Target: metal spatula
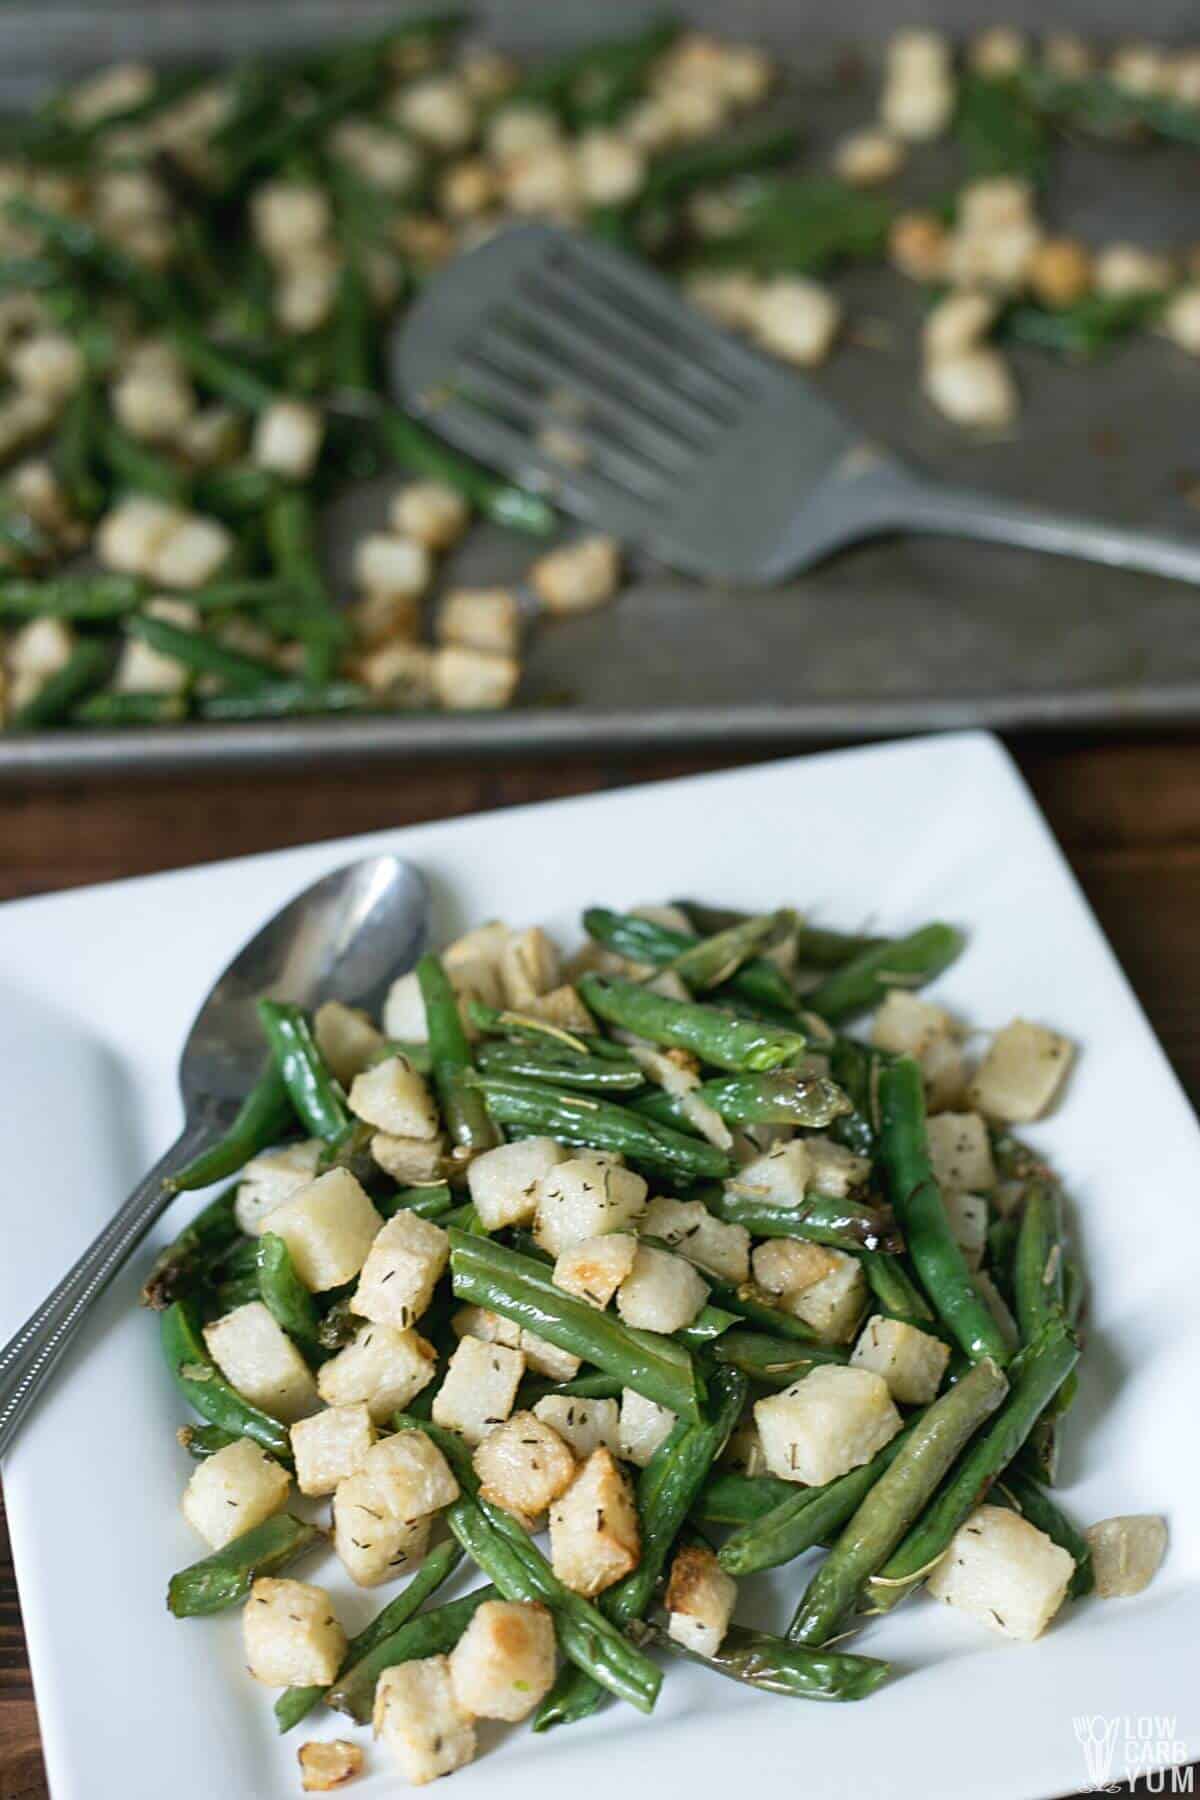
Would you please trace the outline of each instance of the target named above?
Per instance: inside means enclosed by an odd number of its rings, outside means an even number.
[[[675,288],[629,256],[564,229],[535,223],[508,229],[453,263],[427,286],[395,341],[392,373],[407,403],[448,439],[485,463],[554,498],[566,511],[645,549],[674,568],[712,580],[764,585],[809,566],[845,544],[884,532],[913,531],[986,539],[1200,582],[1200,544],[1055,514],[930,481],[865,437],[797,375],[720,331],[686,303]]]

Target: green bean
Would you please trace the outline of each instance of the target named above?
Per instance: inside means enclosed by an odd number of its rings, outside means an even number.
[[[194,1461],[203,1461],[238,1441],[237,1435],[214,1425],[189,1425],[179,1428],[176,1434],[178,1443]]]
[[[428,953],[419,959],[416,971],[426,1015],[435,1086],[454,1149],[460,1163],[494,1146],[498,1139],[484,1095],[469,1082],[472,1071],[470,1050],[458,1009],[458,1000],[439,958]]]
[[[1020,301],[1006,308],[998,322],[998,331],[1008,339],[1066,356],[1085,359],[1096,357],[1136,331],[1152,325],[1167,303],[1167,295],[1151,291],[1126,294],[1090,294],[1067,307],[1053,308]]]
[[[867,1698],[891,1675],[890,1663],[851,1653],[820,1650],[798,1645],[778,1636],[733,1625],[727,1629],[715,1654],[707,1655],[687,1649],[657,1626],[650,1629],[648,1641],[757,1690],[785,1697],[848,1703]]]
[[[849,1351],[840,1346],[798,1342],[793,1339],[782,1339],[762,1333],[736,1328],[723,1334],[713,1345],[711,1354],[718,1363],[738,1369],[756,1381],[773,1388],[784,1388],[806,1375],[819,1364],[848,1362]]]
[[[518,1078],[479,1074],[473,1079],[486,1100],[488,1111],[498,1124],[553,1137],[562,1144],[619,1152],[653,1171],[680,1179],[719,1178],[730,1173],[733,1164],[726,1153],[706,1142],[644,1119],[628,1109],[605,1100],[560,1091]]]
[[[799,148],[799,135],[793,127],[768,128],[745,138],[715,138],[665,154],[655,160],[639,199],[640,209],[646,210],[676,201],[699,188],[708,187],[790,160]]]
[[[703,1379],[685,1348],[659,1333],[640,1330],[556,1288],[542,1264],[490,1241],[451,1228],[451,1268],[455,1295],[495,1311],[622,1380],[624,1385],[691,1420],[700,1419],[704,1396]]]
[[[382,67],[372,66],[356,69],[339,82],[330,92],[317,96],[309,105],[279,110],[258,134],[249,137],[232,152],[226,163],[225,182],[228,189],[240,186],[258,171],[284,163],[293,153],[320,142],[333,125],[350,114],[369,111],[380,90],[383,77]]]
[[[820,1130],[851,1111],[850,1103],[835,1083],[822,1077],[807,1077],[782,1069],[755,1075],[728,1075],[702,1083],[693,1096],[713,1108],[727,1124],[784,1124]],[[684,1098],[656,1090],[631,1102],[632,1109],[641,1115],[683,1130],[687,1127]]]
[[[383,1608],[376,1618],[349,1642],[338,1673],[337,1683],[342,1683],[356,1665],[390,1639],[415,1615],[424,1603],[449,1577],[461,1562],[463,1553],[456,1543],[446,1540],[433,1548],[425,1557],[402,1592]],[[306,1717],[328,1691],[322,1686],[286,1688],[275,1701],[274,1710],[279,1733],[286,1733]]]
[[[641,1555],[637,1569],[605,1592],[599,1604],[606,1617],[623,1629],[644,1618],[672,1548],[744,1406],[747,1390],[746,1378],[733,1370],[718,1369],[711,1381],[709,1417],[691,1425],[677,1425],[640,1475],[637,1494],[641,1533]],[[540,1732],[587,1715],[599,1705],[604,1695],[600,1684],[590,1677],[590,1690],[576,1672],[564,1673],[534,1715],[533,1730]]]
[[[450,1187],[443,1183],[400,1190],[390,1195],[375,1197],[374,1202],[378,1211],[386,1219],[402,1211],[410,1212],[427,1219],[436,1220],[444,1218],[452,1209],[453,1203]]]
[[[1009,1468],[997,1486],[1027,1520],[1060,1547],[1066,1549],[1075,1561],[1076,1569],[1068,1590],[1071,1598],[1082,1598],[1094,1589],[1094,1576],[1091,1547],[1086,1537],[1034,1480],[1018,1469]]]
[[[296,1117],[289,1092],[273,1059],[247,1095],[230,1126],[221,1139],[166,1180],[164,1187],[175,1192],[202,1188],[235,1173],[254,1156],[275,1144],[295,1125]]]
[[[629,960],[665,967],[675,963],[678,957],[696,948],[701,940],[693,934],[678,931],[632,914],[620,914],[605,908],[593,907],[584,911],[583,927],[594,940]],[[784,1013],[794,1013],[795,997],[782,972],[769,959],[753,958],[736,969],[729,983],[731,991],[749,1003]]]
[[[1032,105],[1018,76],[985,76],[969,71],[960,84],[955,128],[972,179],[1012,175],[1037,187],[1043,184],[1048,171],[1049,140],[1044,120]]]
[[[191,498],[193,483],[189,472],[162,453],[128,434],[111,420],[106,420],[97,433],[100,458],[117,488],[126,488],[136,493],[147,494],[173,505],[187,506]]]
[[[798,964],[805,968],[822,969],[838,968],[863,952],[886,941],[881,938],[811,926],[800,919],[791,932]],[[698,932],[714,933],[740,922],[746,915],[723,909],[716,909],[694,901],[683,900],[675,902],[689,917]]]
[[[870,1250],[860,1250],[857,1254],[878,1309],[887,1317],[901,1320],[928,1332],[937,1332],[932,1309],[897,1257]]]
[[[329,1070],[317,1046],[308,1019],[298,1006],[262,999],[256,1010],[296,1114],[310,1134],[335,1147],[343,1143],[354,1126],[348,1111],[342,1091]]]
[[[917,1427],[915,1418],[868,1462],[819,1487],[794,1488],[769,1511],[730,1535],[717,1554],[722,1567],[729,1573],[739,1577],[784,1564],[838,1532],[854,1514],[881,1475],[894,1462]]]
[[[331,679],[337,650],[348,638],[345,623],[335,612],[319,570],[315,513],[310,495],[298,488],[286,488],[268,506],[264,520],[268,544],[276,574],[300,596],[301,603],[293,615],[294,634],[305,644],[305,671],[308,681],[319,688],[328,685]]]
[[[628,1051],[622,1046],[594,1032],[576,1032],[520,1011],[490,1007],[473,998],[467,1003],[467,1014],[473,1026],[485,1036],[503,1038],[512,1045],[527,1045],[551,1052],[565,1049],[579,1055],[587,1054],[619,1063],[622,1067],[636,1067]]]
[[[469,1451],[458,1436],[425,1422],[397,1415],[393,1422],[397,1429],[420,1429],[433,1438],[451,1463],[463,1492],[444,1512],[448,1526],[467,1552],[507,1599],[543,1603],[552,1613],[559,1644],[570,1662],[585,1670],[611,1692],[647,1713],[653,1710],[662,1679],[661,1674],[598,1609],[563,1585],[522,1527],[510,1514],[480,1497]]]
[[[1064,117],[1076,124],[1084,124],[1103,133],[1145,131],[1193,146],[1200,143],[1200,108],[1164,94],[1138,92],[1100,73],[1075,77],[1061,75],[1047,66],[1031,63],[1022,66],[1016,76],[1036,107],[1053,117]]]
[[[915,1270],[936,1312],[964,1353],[974,1361],[989,1358],[1003,1367],[1011,1353],[999,1327],[981,1297],[950,1227],[929,1157],[925,1131],[923,1079],[918,1063],[902,1056],[880,1072],[881,1152],[893,1203]]]
[[[610,122],[640,87],[655,60],[678,34],[679,27],[673,20],[659,20],[631,36],[585,45],[532,69],[506,98],[506,105],[514,102],[547,105],[559,110],[573,127]]]
[[[750,1476],[733,1470],[718,1470],[709,1478],[692,1507],[690,1517],[699,1524],[741,1526],[762,1518],[781,1502],[794,1496],[794,1484],[769,1475]]]
[[[498,1587],[489,1584],[409,1620],[366,1652],[347,1668],[325,1695],[326,1705],[364,1725],[371,1723],[376,1684],[385,1670],[403,1663],[449,1653],[458,1642],[480,1605],[500,1597]]]
[[[645,1085],[645,1078],[638,1064],[631,1057],[628,1063],[572,1052],[560,1047],[542,1049],[502,1042],[483,1043],[476,1052],[476,1064],[483,1073],[514,1076],[586,1092],[590,1091],[623,1093],[635,1091]]]
[[[488,472],[438,438],[410,416],[397,408],[385,408],[374,416],[375,428],[388,456],[410,472],[444,482],[462,494],[477,510],[498,524],[536,536],[550,536],[558,526],[555,512],[547,501]]]
[[[715,1216],[728,1223],[742,1225],[755,1236],[802,1239],[856,1252],[865,1249],[897,1254],[905,1242],[889,1207],[836,1199],[808,1192],[801,1203],[792,1207],[759,1197],[748,1187],[739,1190],[735,1176],[721,1194],[706,1202]]]
[[[178,722],[186,716],[188,708],[185,695],[148,691],[103,691],[93,694],[74,708],[70,716],[72,723],[96,728],[125,728]]]
[[[156,1258],[141,1292],[141,1304],[160,1311],[197,1283],[214,1260],[235,1243],[240,1234],[234,1211],[237,1190],[230,1188],[214,1198]]]
[[[625,1385],[620,1378],[596,1370],[560,1383],[547,1379],[526,1379],[519,1390],[517,1410],[532,1410],[539,1400],[551,1395],[573,1398],[604,1399],[620,1399]]]
[[[874,1161],[877,1157],[879,1124],[878,1085],[881,1070],[891,1058],[873,1047],[838,1034],[829,1052],[830,1076],[851,1102],[852,1112],[833,1121],[831,1135],[845,1147]]]
[[[712,989],[732,980],[750,956],[770,940],[791,930],[795,924],[795,914],[789,909],[781,909],[772,913],[750,917],[682,949],[667,966],[694,992]]]
[[[283,1570],[324,1539],[319,1529],[287,1513],[274,1515],[238,1537],[219,1550],[171,1576],[168,1586],[167,1607],[176,1618],[205,1616],[228,1609],[246,1598],[257,1578]]]
[[[328,714],[360,713],[377,710],[377,702],[370,692],[357,683],[348,680],[312,681],[305,679],[282,679],[267,683],[252,692],[236,692],[206,697],[200,700],[197,709],[201,717],[213,721],[236,722],[260,719]]]
[[[993,1482],[1004,1472],[1078,1361],[1078,1346],[1064,1328],[1052,1327],[1039,1342],[1024,1351],[1011,1368],[1011,1385],[1007,1400],[986,1431],[982,1432],[902,1540],[877,1567],[876,1585],[872,1590],[873,1602],[881,1609],[888,1610],[925,1577],[932,1565],[944,1554],[958,1528],[983,1500]],[[948,1402],[973,1377],[967,1376],[934,1406]]]
[[[799,1032],[756,1023],[710,1005],[673,1000],[630,981],[608,981],[590,972],[581,978],[578,989],[589,1009],[614,1024],[652,1042],[689,1051],[704,1062],[729,1070],[760,1072],[773,1069],[803,1053],[805,1040]]]
[[[792,1642],[820,1645],[834,1638],[857,1603],[866,1583],[882,1566],[934,1492],[971,1436],[1002,1402],[1009,1388],[1005,1375],[994,1362],[986,1359],[975,1364],[961,1380],[931,1405],[889,1468],[879,1477],[845,1527],[834,1547],[810,1581],[787,1633]]]
[[[76,645],[64,666],[45,680],[34,695],[13,711],[7,725],[13,731],[31,730],[58,723],[65,718],[82,699],[106,680],[111,671],[113,658],[110,646],[101,640],[85,638]]]
[[[126,620],[126,629],[131,636],[146,643],[155,650],[182,663],[194,672],[215,676],[229,687],[242,692],[253,692],[276,679],[278,673],[271,664],[228,647],[201,631],[187,628],[148,614],[133,614]]]
[[[311,1365],[324,1359],[319,1337],[320,1315],[312,1295],[297,1277],[286,1242],[273,1233],[265,1232],[257,1243],[257,1282],[260,1296],[277,1323],[295,1343]]]
[[[168,1369],[191,1406],[206,1420],[235,1435],[249,1437],[285,1464],[291,1465],[290,1435],[286,1426],[243,1398],[224,1377],[208,1353],[189,1304],[175,1300],[161,1314],[161,1342]]]
[[[767,1333],[805,1343],[816,1342],[816,1335],[812,1328],[802,1320],[774,1303],[769,1295],[752,1281],[734,1283],[716,1275],[702,1265],[698,1265],[709,1289],[710,1300]],[[665,1248],[674,1249],[687,1244],[686,1232],[680,1240],[665,1240]]]
[[[887,940],[867,950],[832,973],[818,987],[805,995],[805,1006],[832,1023],[879,1006],[891,987],[915,988],[932,979],[957,958],[966,942],[962,933],[949,925],[935,922],[903,938]]]
[[[1013,1269],[1013,1288],[1017,1321],[1024,1343],[1032,1343],[1053,1319],[1064,1320],[1064,1263],[1060,1197],[1057,1187],[1050,1182],[1036,1181],[1031,1183],[1026,1193],[1017,1236]]]

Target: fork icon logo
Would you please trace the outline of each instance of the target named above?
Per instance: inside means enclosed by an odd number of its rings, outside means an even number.
[[[1107,1718],[1100,1715],[1075,1716],[1073,1724],[1076,1737],[1083,1751],[1087,1775],[1086,1792],[1113,1792],[1119,1784],[1112,1780],[1117,1736],[1121,1722],[1119,1717]]]

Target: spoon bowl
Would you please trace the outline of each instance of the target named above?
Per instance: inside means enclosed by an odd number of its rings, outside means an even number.
[[[429,899],[427,884],[418,870],[394,854],[379,854],[336,868],[300,892],[257,931],[213,984],[190,1029],[180,1058],[179,1079],[187,1113],[208,1100],[240,1100],[255,1080],[263,1061],[263,1039],[255,1008],[262,997],[292,1003],[309,1010],[322,1001],[335,1000],[377,1011],[393,976],[412,965],[423,948],[428,925]]]

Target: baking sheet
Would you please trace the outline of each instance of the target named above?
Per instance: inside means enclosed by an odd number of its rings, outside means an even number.
[[[842,737],[975,723],[1004,727],[1129,726],[1200,720],[1200,591],[1187,585],[1014,550],[911,537],[864,544],[774,591],[710,590],[643,564],[614,608],[532,633],[520,706],[508,714],[321,719],[226,727],[196,724],[145,731],[0,735],[0,779],[409,755],[506,753]],[[923,301],[912,285],[884,270],[854,270],[834,277],[849,314],[849,341],[816,376],[818,386],[872,433],[933,473],[1001,496],[1200,538],[1200,361],[1148,336],[1091,365],[1070,366],[1030,351],[1013,353],[1024,405],[1018,427],[1006,437],[979,442],[939,419],[920,397],[917,343]],[[201,7],[19,9],[0,13],[0,98],[31,97],[47,82],[113,56],[139,54],[167,60],[308,42],[393,21],[402,9],[372,0],[266,8],[211,3]],[[809,164],[819,167],[839,133],[872,117],[877,93],[872,44],[913,15],[908,5],[872,0],[855,8],[853,46],[830,31],[833,11],[770,0],[737,6],[697,0],[674,9],[729,32],[760,38],[784,57],[792,74],[783,114],[803,124]],[[1200,155],[1180,148],[1121,153],[1079,141],[1060,151],[1047,216],[1094,243],[1124,237],[1152,246],[1200,240]],[[648,9],[609,3],[602,22],[583,0],[497,2],[479,9],[489,37],[522,49],[620,29]],[[518,578],[531,557],[529,543],[481,528],[447,567],[448,579],[492,583]],[[330,573],[340,582],[353,538],[383,518],[394,478],[350,494],[329,519]],[[1076,19],[1091,38],[1132,33],[1131,7],[1109,3],[1059,7],[1056,24]],[[915,198],[944,193],[956,159],[938,150],[918,153],[896,192]],[[1186,39],[1189,8],[1164,1],[1137,7],[1138,36]],[[919,11],[963,34],[992,16],[982,0],[947,0]],[[1006,18],[1038,24],[1039,8],[1027,2],[1006,7]]]

